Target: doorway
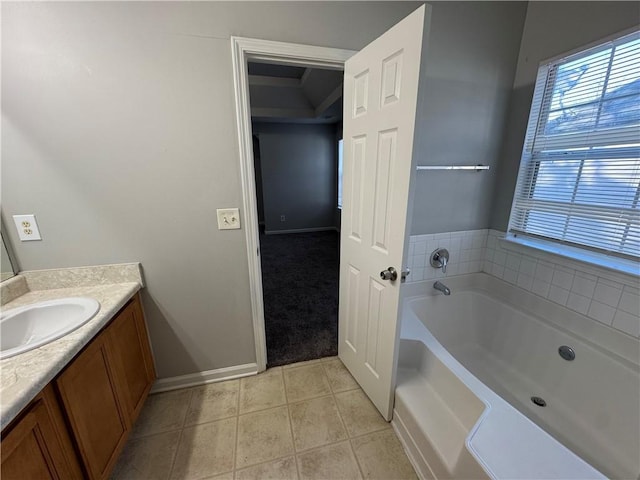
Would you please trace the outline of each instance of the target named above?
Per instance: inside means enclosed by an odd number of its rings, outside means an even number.
[[[234,81],[236,91],[235,100],[240,151],[240,168],[243,198],[244,224],[248,252],[249,272],[249,280],[256,352],[256,361],[259,372],[265,370],[267,365],[267,355],[264,311],[263,284],[260,245],[260,227],[258,217],[255,170],[254,166],[252,116],[250,101],[249,76],[248,67],[249,62],[268,64],[290,65],[295,67],[327,69],[342,72],[345,61],[353,55],[355,51],[252,39],[232,37]]]
[[[249,61],[248,72],[256,194],[264,309],[267,366],[272,367],[338,355],[338,300],[340,203],[339,199],[340,171],[338,163],[342,132],[342,88],[343,76],[342,71]]]

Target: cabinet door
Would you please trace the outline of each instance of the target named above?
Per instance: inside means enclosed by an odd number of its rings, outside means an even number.
[[[47,386],[28,409],[26,414],[3,437],[1,445],[1,475],[4,480],[80,479],[82,474],[57,404],[50,386]]]
[[[119,314],[108,328],[110,352],[114,365],[123,407],[132,425],[137,418],[155,378],[155,372],[144,319],[141,308],[139,296],[136,296],[123,311]]]
[[[103,332],[76,358],[58,378],[57,385],[85,466],[90,478],[95,479],[107,478],[113,467],[126,441],[130,425],[119,402],[112,365],[109,358],[107,346],[108,337],[107,332]]]

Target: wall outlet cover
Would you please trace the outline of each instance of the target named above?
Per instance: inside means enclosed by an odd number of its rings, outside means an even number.
[[[26,214],[24,215],[13,215],[14,222],[16,226],[19,237],[21,241],[34,241],[41,240],[41,237],[38,226],[36,222],[35,215],[31,214]]]
[[[239,208],[228,208],[226,209],[217,209],[217,214],[218,226],[219,230],[240,229]]]

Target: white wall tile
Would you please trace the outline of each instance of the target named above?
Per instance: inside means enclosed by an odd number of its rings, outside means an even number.
[[[546,298],[549,292],[550,287],[550,283],[540,279],[534,278],[531,289],[534,293],[538,295]]]
[[[502,279],[504,275],[504,270],[505,270],[504,266],[494,263],[493,264],[491,274],[497,277]]]
[[[566,306],[569,308],[582,314],[587,314],[589,308],[590,302],[589,298],[578,294],[573,292],[572,291],[569,295]]]
[[[618,284],[612,285],[612,282],[601,279],[599,279],[594,290],[593,299],[597,301],[613,307],[617,307],[622,294],[622,284]]]
[[[534,277],[521,272],[521,273],[518,274],[517,281],[517,286],[526,290],[531,290],[532,288]]]
[[[614,328],[621,330],[633,336],[640,337],[640,317],[628,313],[621,310],[618,310],[614,318],[613,324]]]
[[[569,290],[564,289],[560,287],[554,286],[552,285],[550,288],[549,293],[547,298],[552,301],[561,305],[565,306],[567,302],[569,294]]]
[[[494,253],[493,262],[504,267],[506,264],[506,260],[507,256],[506,252],[500,251],[495,251]]]
[[[536,261],[528,257],[524,257],[521,261],[520,267],[519,271],[524,274],[531,276],[534,276],[536,268]]]
[[[593,296],[596,284],[596,280],[595,279],[582,276],[579,272],[574,277],[573,283],[571,291],[585,297],[590,298]]]
[[[513,270],[518,271],[520,267],[521,260],[521,256],[517,254],[512,253],[508,253],[505,265],[505,267]]]
[[[630,293],[630,289],[625,286],[625,288],[621,296],[618,308],[623,311],[637,316],[640,315],[640,297],[634,293]]]
[[[553,276],[553,266],[545,264],[538,262],[536,266],[535,278],[540,280],[544,282],[551,283]]]
[[[510,269],[505,267],[503,279],[508,282],[516,285],[517,281],[518,274],[517,270]]]
[[[603,323],[610,325],[612,324],[616,311],[615,308],[600,302],[592,300],[588,312],[588,316]]]
[[[408,278],[407,277],[407,281],[409,281],[409,277],[412,281],[419,281],[423,280],[424,276],[424,268],[413,268]]]
[[[564,270],[565,269],[556,268],[553,275],[552,280],[552,285],[558,286],[564,289],[569,290],[571,289],[573,283],[573,279],[574,275]]]

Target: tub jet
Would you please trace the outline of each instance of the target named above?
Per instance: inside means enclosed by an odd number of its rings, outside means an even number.
[[[536,405],[540,407],[544,407],[546,406],[546,402],[543,398],[536,396],[532,396],[531,399],[532,402]]]
[[[566,345],[563,345],[558,348],[558,352],[559,354],[564,360],[571,361],[575,359],[575,354],[574,350],[570,347]]]

